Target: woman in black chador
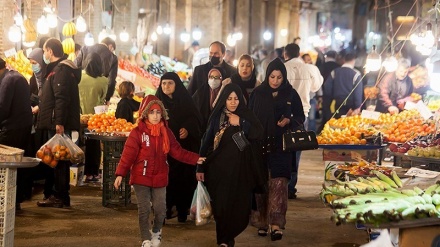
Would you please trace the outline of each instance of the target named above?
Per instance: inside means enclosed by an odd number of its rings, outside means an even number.
[[[177,74],[173,72],[167,72],[161,78],[161,82],[156,95],[163,103],[168,112],[169,119],[167,123],[177,140],[183,148],[194,152],[198,152],[200,147],[200,140],[202,136],[201,123],[201,116],[188,92]],[[168,219],[172,217],[172,207],[175,206],[178,212],[178,222],[186,222],[188,211],[191,205],[192,197],[197,184],[195,177],[195,166],[184,164],[168,156],[169,169],[169,182],[166,193],[167,215]]]
[[[208,127],[202,141],[200,154],[207,155],[207,159],[203,166],[198,166],[197,180],[205,182],[212,201],[213,214],[216,222],[217,243],[221,246],[234,246],[234,239],[248,226],[251,209],[251,201],[252,191],[257,187],[263,186],[267,181],[261,161],[261,141],[263,137],[263,128],[253,112],[246,107],[243,95],[239,86],[235,84],[228,84],[223,89],[208,121]],[[233,135],[242,130],[250,143],[242,152],[233,139]]]

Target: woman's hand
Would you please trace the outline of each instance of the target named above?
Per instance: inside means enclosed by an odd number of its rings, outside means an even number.
[[[114,183],[114,187],[117,189],[119,189],[120,186],[122,181],[122,176],[117,176]]]
[[[278,121],[277,124],[279,127],[283,127],[290,123],[290,119],[286,118],[282,118],[284,119]]]
[[[187,138],[188,134],[188,132],[185,128],[181,128],[179,131],[179,135],[180,139],[184,139]]]
[[[199,157],[198,162],[197,160],[197,164],[199,164],[199,165],[203,164],[203,163],[206,159],[206,157]]]
[[[204,182],[204,173],[197,172],[196,175],[196,177],[197,181],[201,181]]]
[[[227,115],[229,118],[229,123],[233,126],[239,126],[240,124],[240,118],[239,116],[232,113],[227,113]]]

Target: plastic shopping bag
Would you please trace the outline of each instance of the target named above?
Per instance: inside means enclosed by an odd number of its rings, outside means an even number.
[[[212,216],[211,200],[207,190],[203,183],[199,181],[195,191],[194,194],[191,206],[190,213],[190,217],[194,219],[195,221],[196,226],[199,226],[207,224],[210,220]]]
[[[70,161],[74,163],[79,163],[84,161],[84,152],[66,136],[63,136],[59,134],[56,134],[39,149],[36,154],[36,157],[41,159],[43,163],[48,165],[53,168],[55,168],[60,160],[66,161]]]

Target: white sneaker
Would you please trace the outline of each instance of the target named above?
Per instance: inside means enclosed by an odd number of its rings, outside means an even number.
[[[161,243],[161,237],[162,239],[161,235],[162,231],[161,229],[160,231],[156,233],[152,232],[152,239],[151,241],[152,245],[150,246],[155,247],[159,247]]]
[[[152,242],[149,240],[144,240],[141,246],[142,247],[152,247]]]

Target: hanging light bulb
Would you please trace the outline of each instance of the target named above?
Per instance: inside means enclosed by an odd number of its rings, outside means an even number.
[[[15,22],[16,25],[18,26],[22,26],[23,24],[23,17],[18,11],[14,16],[13,18]]]
[[[81,14],[77,19],[76,22],[76,28],[78,32],[85,32],[87,29],[87,25],[85,20],[82,16]]]
[[[232,36],[236,41],[241,40],[243,38],[243,34],[240,32],[235,32]]]
[[[193,39],[197,41],[201,39],[202,35],[202,33],[198,26],[196,26],[192,33],[192,35]]]
[[[161,25],[158,25],[156,31],[157,34],[161,35],[163,33],[163,29]]]
[[[119,37],[122,42],[127,42],[129,40],[129,36],[128,32],[127,32],[125,27],[123,27],[123,31],[120,33]]]
[[[116,41],[116,35],[113,29],[109,32],[111,33],[108,33],[108,37],[112,39],[114,41]]]
[[[109,36],[109,35],[105,27],[101,30],[101,31],[98,36],[98,42],[100,42],[105,38]]]
[[[163,27],[163,32],[167,35],[169,35],[171,32],[171,28],[169,24],[167,22],[164,28]]]
[[[266,30],[263,34],[263,39],[267,41],[269,41],[272,37],[272,33],[270,31]]]
[[[51,1],[48,1],[48,2],[43,9],[46,13],[52,13],[53,11],[52,4],[51,6]]]
[[[229,34],[227,37],[227,42],[228,46],[233,47],[236,45],[236,41],[233,34]]]
[[[37,23],[37,32],[40,34],[48,34],[49,32],[49,27],[48,27],[46,18],[43,14],[38,20]]]
[[[397,67],[398,67],[398,63],[397,59],[393,56],[389,56],[383,61],[382,65],[385,69],[388,72],[392,72],[396,71]]]
[[[8,35],[8,37],[10,41],[16,43],[20,41],[21,39],[21,28],[15,24],[9,28]]]
[[[94,45],[95,41],[94,42],[94,38],[91,32],[90,31],[85,34],[84,42],[86,46],[90,46]]]
[[[288,33],[288,30],[286,29],[281,29],[280,32],[281,36],[286,37]]]
[[[180,37],[181,41],[185,42],[185,43],[189,41],[190,39],[190,34],[184,30],[180,35]]]
[[[158,37],[156,32],[153,32],[151,35],[151,40],[153,41],[157,41]]]
[[[426,47],[431,47],[433,46],[435,42],[435,38],[432,31],[432,25],[433,24],[429,23],[427,25],[427,30],[425,35],[424,42],[423,42]]]
[[[58,18],[56,14],[54,13],[48,13],[46,17],[47,21],[47,26],[48,24],[49,28],[53,28],[57,27]]]
[[[366,61],[366,66],[365,64],[366,69],[368,72],[373,71],[377,71],[380,69],[381,65],[381,59],[380,55],[376,52],[376,45],[373,45],[372,50],[370,54],[368,54]]]

